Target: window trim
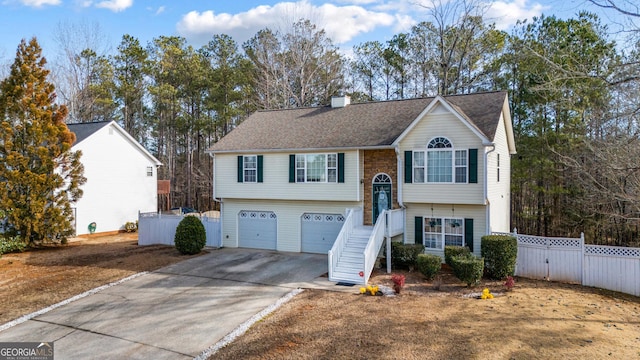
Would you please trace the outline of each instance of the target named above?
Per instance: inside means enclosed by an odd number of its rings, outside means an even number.
[[[413,183],[426,184],[470,184],[470,169],[471,165],[469,148],[460,149],[456,148],[448,138],[442,136],[438,136],[431,139],[427,144],[426,148],[411,151],[412,158],[411,163],[411,175]],[[450,152],[451,158],[451,181],[429,181],[429,152]],[[464,169],[464,174],[465,181],[457,181],[457,169]],[[457,165],[457,154],[464,153],[465,165]],[[415,154],[422,154],[422,159],[423,165],[416,166],[416,158],[420,158]],[[416,175],[416,171],[423,174],[421,181]],[[438,146],[445,145],[442,147]]]
[[[152,177],[153,175],[153,166],[147,166],[146,169],[146,176],[148,177]]]
[[[460,238],[460,244],[456,246],[465,246],[465,219],[463,218],[424,216],[422,219],[423,223],[422,234],[424,248],[431,250],[444,250],[444,247],[452,244],[447,244],[447,236],[454,236]],[[455,232],[448,231],[453,227],[446,223],[452,224],[454,221],[457,225],[452,229],[460,229]],[[426,231],[432,227],[436,228],[440,227],[439,231]],[[435,221],[437,225],[431,226],[430,221]],[[434,247],[430,246],[434,242]]]
[[[258,183],[258,155],[243,155],[242,164],[242,177],[243,183]],[[250,179],[248,172],[253,172],[253,179]],[[254,167],[248,167],[247,164],[252,164]]]
[[[300,153],[294,155],[294,167],[293,165],[295,183],[338,183],[340,178],[340,158],[339,153]],[[323,156],[324,170],[320,181],[309,181],[309,157]],[[301,162],[301,158],[305,160],[303,166],[299,166]],[[298,171],[302,171],[302,177],[298,176]],[[333,164],[330,167],[330,162]],[[331,156],[333,159],[329,160]]]

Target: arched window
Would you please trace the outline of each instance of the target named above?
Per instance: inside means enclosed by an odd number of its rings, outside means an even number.
[[[413,151],[413,174],[414,182],[419,183],[423,182],[432,183],[467,183],[467,165],[468,159],[467,150],[455,150],[452,142],[445,137],[435,137],[429,141],[425,151]]]
[[[376,175],[373,180],[373,183],[391,183],[392,181],[390,177],[390,176],[385,173],[380,173]]]
[[[430,141],[427,147],[429,149],[434,149],[451,148],[453,147],[451,143],[447,138],[441,137],[436,137]]]

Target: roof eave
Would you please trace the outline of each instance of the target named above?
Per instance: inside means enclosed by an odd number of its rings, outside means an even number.
[[[379,145],[375,146],[364,146],[342,147],[313,148],[293,148],[271,149],[252,149],[230,150],[206,150],[205,152],[213,155],[218,154],[231,154],[229,153],[239,154],[272,153],[297,152],[317,152],[340,151],[374,150],[394,149],[396,145]]]

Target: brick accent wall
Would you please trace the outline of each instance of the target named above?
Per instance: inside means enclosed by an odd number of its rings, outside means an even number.
[[[373,189],[372,182],[375,176],[380,173],[385,173],[391,177],[392,181],[392,208],[394,209],[399,207],[397,200],[397,186],[398,182],[396,152],[392,149],[387,149],[383,150],[368,150],[364,151],[364,172],[363,176],[364,182],[364,225],[372,225],[372,219],[373,213],[372,208],[373,204],[372,193]]]

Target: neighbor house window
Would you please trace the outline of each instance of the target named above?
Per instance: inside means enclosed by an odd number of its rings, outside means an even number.
[[[148,166],[146,169],[146,175],[149,177],[153,176],[153,168],[152,166]]]
[[[444,249],[444,247],[449,245],[462,246],[464,245],[464,220],[459,218],[442,218],[426,217],[424,220],[424,247],[432,249]]]
[[[497,157],[497,182],[500,182],[500,155],[498,152]]]
[[[249,156],[243,156],[243,182],[257,182],[257,155],[251,155]]]
[[[334,152],[329,154],[299,154],[295,156],[295,160],[296,182],[330,182],[334,183],[338,181],[338,156]]]
[[[455,150],[452,144],[447,138],[441,137],[436,137],[429,142],[425,151],[413,151],[412,158],[413,156],[413,182],[416,183],[466,183],[468,180],[468,150]]]

